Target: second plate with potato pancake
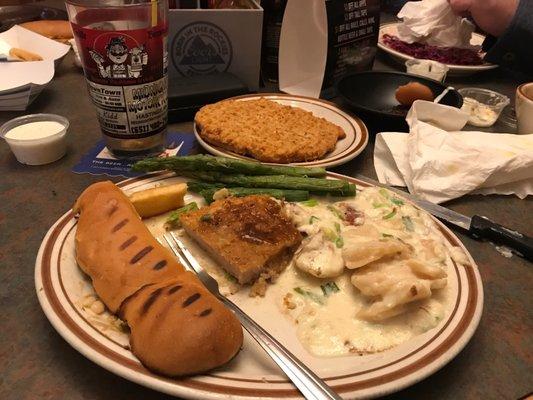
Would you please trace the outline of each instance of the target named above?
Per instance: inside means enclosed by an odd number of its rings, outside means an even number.
[[[314,160],[294,162],[287,163],[293,165],[331,167],[345,163],[353,159],[363,151],[368,142],[368,131],[365,125],[359,118],[351,116],[340,109],[334,104],[324,100],[283,94],[262,94],[260,95],[248,95],[235,97],[227,100],[232,101],[257,101],[261,99],[269,100],[276,103],[310,112],[314,117],[321,118],[339,127],[344,131],[345,135],[337,141],[334,148],[323,156]],[[245,159],[255,159],[248,155],[239,154],[226,148],[210,143],[202,137],[199,126],[195,123],[194,128],[194,132],[198,141],[206,150],[212,154],[222,156]],[[239,120],[239,125],[243,122]]]

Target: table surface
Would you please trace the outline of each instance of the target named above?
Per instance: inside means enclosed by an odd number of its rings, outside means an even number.
[[[69,346],[52,327],[41,310],[34,289],[34,263],[40,243],[48,229],[71,205],[85,187],[105,177],[74,174],[71,169],[99,138],[100,134],[95,112],[87,94],[83,74],[75,67],[71,52],[59,67],[51,84],[25,112],[0,112],[0,124],[21,114],[46,112],[64,115],[70,120],[67,155],[59,161],[44,166],[34,167],[19,164],[5,143],[0,143],[0,274],[2,286],[0,290],[0,305],[4,313],[0,338],[0,399],[110,399],[142,400],[171,398],[125,380],[97,366]],[[499,254],[491,244],[477,241],[458,233],[478,265],[483,279],[485,298],[483,317],[474,337],[461,353],[445,367],[427,379],[403,391],[386,398],[391,399],[516,399],[533,390],[532,367],[532,305],[529,284],[532,280],[532,265],[518,257],[506,258]],[[446,206],[467,215],[481,214],[532,236],[531,200],[520,200],[513,196],[491,196],[469,195],[450,202]],[[449,82],[456,87],[476,85],[493,89],[506,94],[511,98],[518,83],[503,72],[497,70]],[[332,170],[349,175],[357,173],[376,178],[372,160],[376,127],[370,125],[371,139],[365,151],[353,161]],[[373,68],[384,70],[400,70],[398,66],[380,53]],[[192,122],[171,125],[170,130],[192,132]],[[497,126],[498,131],[504,130],[505,126]]]

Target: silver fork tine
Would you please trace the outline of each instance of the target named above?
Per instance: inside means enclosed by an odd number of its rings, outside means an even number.
[[[170,236],[171,236],[174,242],[178,247],[184,258],[186,258],[189,264],[193,269],[196,274],[202,274],[204,271],[202,267],[197,263],[195,258],[179,239],[178,239],[174,233],[175,232],[170,232]]]
[[[164,234],[163,237],[172,251],[174,253],[186,270],[190,271],[195,272],[188,260],[181,254],[179,250],[176,246],[175,241],[170,239],[168,234]],[[161,243],[162,242],[160,239],[156,239]]]

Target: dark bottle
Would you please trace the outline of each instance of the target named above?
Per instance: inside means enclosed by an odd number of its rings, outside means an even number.
[[[261,74],[265,82],[278,82],[278,64],[279,42],[284,11],[288,0],[262,0],[262,6],[264,10],[263,30],[261,64]]]

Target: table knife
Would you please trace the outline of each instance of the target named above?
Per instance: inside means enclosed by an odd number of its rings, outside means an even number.
[[[529,237],[514,230],[505,227],[492,221],[485,217],[477,215],[469,217],[449,209],[418,197],[403,191],[380,183],[379,182],[361,175],[355,175],[355,178],[375,186],[383,187],[408,199],[426,211],[438,218],[466,230],[475,237],[490,240],[502,244],[511,248],[520,256],[530,261],[533,261],[533,238]]]

